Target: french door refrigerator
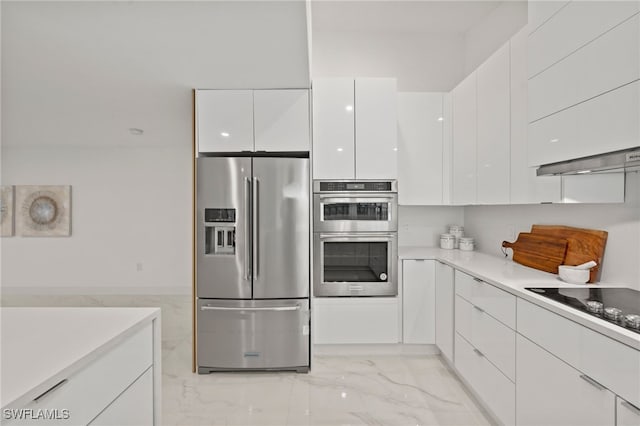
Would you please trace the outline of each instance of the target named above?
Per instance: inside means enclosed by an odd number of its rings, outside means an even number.
[[[309,306],[310,268],[309,158],[262,157],[201,157],[197,158],[196,205],[196,231],[197,361],[199,374],[229,370],[293,370],[304,372],[309,370],[309,333],[310,317]]]

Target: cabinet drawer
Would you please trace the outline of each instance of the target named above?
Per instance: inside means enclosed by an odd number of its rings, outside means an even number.
[[[569,364],[576,366],[580,363],[580,343],[582,326],[525,300],[518,298],[517,303],[517,331],[521,334]]]
[[[467,301],[457,294],[455,300],[455,331],[470,342],[472,342],[472,314],[473,306]]]
[[[151,367],[128,388],[89,424],[92,426],[141,426],[145,425],[150,426],[154,424],[153,401],[153,367]]]
[[[455,293],[468,301],[471,301],[471,295],[472,289],[475,283],[474,277],[458,270],[455,270]]]
[[[613,340],[587,328],[582,326],[582,362],[580,368],[584,373],[637,407],[640,407],[640,351]]]
[[[474,307],[472,314],[472,341],[475,347],[480,350],[489,361],[493,364],[506,376],[512,381],[515,381],[515,331],[501,323],[485,312]]]
[[[365,298],[349,297],[347,298],[314,298],[313,311],[313,326],[314,344],[356,344],[399,343],[399,303],[397,297],[381,297]]]
[[[456,334],[455,364],[456,368],[501,423],[508,425],[515,425],[515,385],[503,374],[483,355],[476,350],[458,334]]]
[[[639,11],[639,4],[635,1],[573,1],[561,9],[534,32],[529,36],[529,78],[537,74],[603,34]]]
[[[640,78],[640,14],[625,22],[551,67],[542,72],[529,80],[529,122],[534,121],[633,81]]]
[[[457,294],[489,314],[512,329],[515,329],[515,316],[516,297],[494,286],[460,271],[456,270],[455,277],[456,294]]]
[[[616,400],[616,426],[636,426],[640,425],[640,408],[629,403],[629,402],[617,397]]]
[[[637,123],[640,112],[640,80],[632,83],[537,121],[529,125],[528,152],[529,166],[535,166],[629,148],[637,146],[640,135],[640,128]]]
[[[469,342],[472,346],[476,348],[494,365],[511,380],[515,382],[515,331],[506,326],[492,317],[480,308],[473,305],[460,297],[456,296],[455,316],[456,320],[455,327],[458,334]]]
[[[70,417],[65,420],[38,420],[38,424],[74,425],[87,424],[113,401],[146,370],[153,364],[153,340],[152,325],[150,324],[137,332],[133,335],[85,368],[68,378],[66,382],[42,397],[36,402],[35,400],[24,408],[36,410],[45,409],[54,410],[68,409]],[[11,424],[29,424],[31,420],[17,421]]]

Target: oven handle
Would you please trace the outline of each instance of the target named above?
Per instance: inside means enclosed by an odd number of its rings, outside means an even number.
[[[360,193],[358,196],[350,197],[338,197],[332,196],[320,195],[319,198],[324,204],[329,203],[392,203],[396,197],[394,196],[382,197],[378,196],[372,197],[362,197]]]
[[[345,241],[369,241],[374,240],[378,241],[383,240],[387,240],[391,241],[397,237],[397,233],[359,233],[323,233],[319,234],[320,240]]]

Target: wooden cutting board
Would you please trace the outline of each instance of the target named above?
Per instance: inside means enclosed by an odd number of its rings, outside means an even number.
[[[513,250],[513,260],[520,264],[540,270],[556,274],[558,273],[558,266],[562,264],[565,258],[568,243],[566,239],[541,234],[527,233],[520,233],[517,240],[512,243],[503,240],[502,246]]]
[[[593,260],[597,262],[597,266],[591,269],[590,278],[588,282],[592,283],[599,280],[604,252],[608,235],[606,231],[587,229],[558,225],[532,225],[531,232],[536,235],[544,235],[567,240],[567,252],[563,264],[572,265],[578,265]]]

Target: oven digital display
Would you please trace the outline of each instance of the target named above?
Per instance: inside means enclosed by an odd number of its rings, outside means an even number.
[[[363,183],[347,183],[346,185],[346,189],[349,190],[364,190],[365,188],[365,184]]]

